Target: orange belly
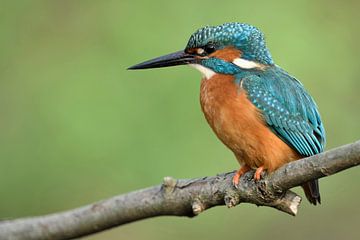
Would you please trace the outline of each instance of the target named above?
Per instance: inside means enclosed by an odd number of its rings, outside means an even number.
[[[301,158],[298,154],[272,132],[266,124],[259,110],[248,100],[246,92],[234,83],[234,77],[230,75],[215,74],[211,79],[203,79],[201,83],[201,91],[200,96],[201,106],[205,116],[210,126],[218,137],[227,147],[233,151],[237,159],[241,165],[245,164],[252,168],[256,168],[262,166],[267,170],[271,172],[286,163]]]

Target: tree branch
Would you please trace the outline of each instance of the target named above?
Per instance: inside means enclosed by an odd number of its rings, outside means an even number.
[[[169,215],[176,216],[187,216],[192,217],[214,206],[225,205],[232,207],[242,202],[252,203],[261,206],[269,206],[295,216],[301,201],[301,197],[288,189],[300,185],[310,180],[327,176],[360,164],[360,140],[355,143],[346,145],[323,153],[318,155],[292,162],[282,167],[270,175],[264,175],[258,183],[253,180],[253,172],[249,172],[243,175],[237,188],[233,187],[231,182],[234,172],[226,173],[211,177],[183,180],[176,180],[170,177],[165,177],[162,185],[152,187],[113,197],[109,199],[68,211],[43,216],[11,220],[0,222],[0,239],[23,240],[69,239],[87,235],[105,230],[113,227],[143,219],[159,216]]]

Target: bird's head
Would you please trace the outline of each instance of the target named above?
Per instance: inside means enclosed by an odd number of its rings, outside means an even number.
[[[269,65],[273,65],[273,60],[266,46],[263,34],[256,27],[242,23],[225,23],[225,24],[211,27],[209,26],[197,30],[190,38],[185,49],[177,52],[156,58],[136,65],[128,69],[139,69],[156,68],[180,65],[191,65],[201,71],[206,78],[211,77],[214,73],[229,74],[235,74],[244,71],[259,69],[263,69]]]

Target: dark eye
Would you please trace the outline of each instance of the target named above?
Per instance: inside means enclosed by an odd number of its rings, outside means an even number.
[[[216,48],[216,47],[213,43],[209,43],[205,45],[204,50],[207,54],[211,54],[211,53],[215,52]]]

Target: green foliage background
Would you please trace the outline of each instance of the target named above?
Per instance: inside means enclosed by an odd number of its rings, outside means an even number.
[[[169,175],[178,178],[188,178],[215,174],[239,168],[235,158],[214,136],[203,117],[199,105],[199,73],[187,67],[131,72],[125,68],[138,62],[183,48],[192,32],[204,25],[214,25],[230,21],[246,22],[258,26],[266,34],[268,45],[276,62],[301,80],[317,101],[327,130],[328,149],[358,140],[360,135],[360,63],[359,1],[203,1],[137,1],[133,0],[111,1],[2,1],[0,8],[0,218],[12,218],[49,213],[69,209],[118,194],[160,183],[163,176]],[[359,192],[359,169],[353,169],[321,180],[322,206],[314,207],[304,201],[297,217],[291,217],[272,209],[243,204],[232,210],[221,207],[213,209],[193,219],[169,217],[156,218],[127,225],[84,239],[208,239],[286,239],[291,233],[291,239],[360,239],[358,228],[360,223]]]

